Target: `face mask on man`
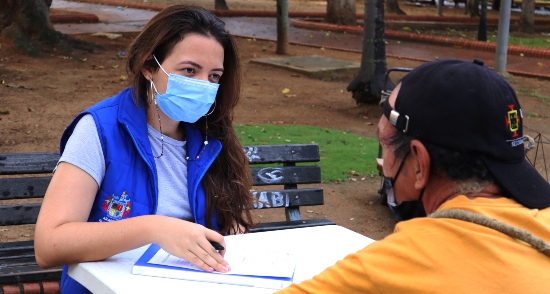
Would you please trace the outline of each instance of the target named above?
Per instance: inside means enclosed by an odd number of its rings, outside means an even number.
[[[387,202],[393,216],[396,221],[408,220],[417,217],[422,217],[426,216],[422,201],[423,189],[418,200],[403,201],[401,204],[396,204],[393,186],[401,170],[408,155],[408,153],[404,157],[397,171],[395,176],[393,178],[384,176],[384,182],[385,192],[387,196]]]
[[[164,94],[160,94],[157,90],[152,79],[151,83],[156,93],[155,98],[155,102],[158,106],[167,116],[176,121],[180,121],[192,123],[196,122],[199,118],[207,113],[215,101],[216,95],[220,84],[212,83],[206,81],[189,78],[181,75],[167,73],[160,64],[156,57],[152,55],[163,72],[168,76],[168,80],[166,90]]]

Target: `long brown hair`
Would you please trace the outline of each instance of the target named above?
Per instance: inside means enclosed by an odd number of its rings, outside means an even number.
[[[155,73],[160,68],[151,57],[153,52],[161,64],[177,44],[188,34],[192,33],[214,38],[224,47],[224,73],[220,79],[219,86],[213,111],[208,117],[208,130],[205,127],[205,116],[198,120],[194,125],[203,132],[209,131],[208,135],[221,141],[223,147],[221,152],[207,172],[203,181],[206,197],[206,209],[205,214],[207,227],[212,228],[211,220],[213,214],[217,212],[219,233],[230,233],[233,223],[244,227],[246,231],[254,224],[249,210],[254,200],[250,194],[252,182],[247,159],[232,126],[233,116],[233,111],[240,97],[241,85],[241,75],[237,49],[233,39],[225,30],[225,24],[206,9],[197,6],[173,5],[163,10],[153,17],[129,47],[128,54],[127,69],[132,86],[135,104],[148,107],[147,81],[140,71],[144,67]]]

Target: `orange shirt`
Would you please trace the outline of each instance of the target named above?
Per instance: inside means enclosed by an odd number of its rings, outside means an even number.
[[[310,280],[298,284],[294,284],[276,293],[469,293],[550,293],[550,258],[523,242],[486,227],[464,221],[441,218],[436,219],[424,217],[398,223],[393,234],[380,241],[374,243],[338,262]],[[460,196],[444,203],[439,209],[462,209],[487,216],[524,230],[550,243],[550,208],[540,210],[527,208],[510,199],[469,198]]]

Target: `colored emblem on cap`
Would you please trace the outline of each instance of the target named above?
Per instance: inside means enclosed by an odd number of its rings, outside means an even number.
[[[518,137],[517,131],[519,130],[520,118],[518,114],[518,110],[514,109],[516,105],[510,104],[512,105],[508,105],[508,108],[511,110],[507,112],[506,123],[507,126],[513,134],[512,133],[512,138]]]

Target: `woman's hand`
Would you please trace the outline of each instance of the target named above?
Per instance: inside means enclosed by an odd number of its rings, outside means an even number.
[[[199,268],[209,272],[216,271],[224,273],[230,271],[230,266],[223,258],[225,250],[217,251],[209,241],[213,241],[218,243],[226,248],[225,242],[223,236],[216,232],[194,223],[167,217],[163,217],[162,225],[157,228],[156,241],[164,250],[173,255],[184,259],[190,262]]]

